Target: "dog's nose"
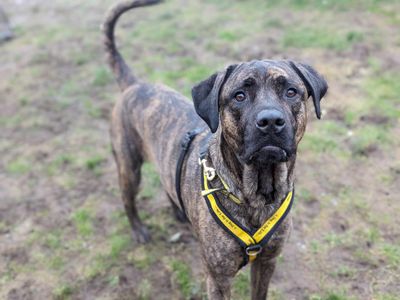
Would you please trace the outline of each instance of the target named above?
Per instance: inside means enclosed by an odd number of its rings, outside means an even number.
[[[283,113],[275,109],[266,109],[261,111],[257,114],[256,121],[256,127],[260,130],[265,133],[274,132],[272,133],[277,133],[281,131],[285,126],[285,122]]]

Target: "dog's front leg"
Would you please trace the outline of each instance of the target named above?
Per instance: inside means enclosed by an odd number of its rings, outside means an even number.
[[[264,300],[267,298],[267,294],[270,280],[274,271],[276,263],[276,258],[268,259],[260,257],[254,261],[251,266],[251,288],[252,300]]]
[[[226,275],[218,275],[212,274],[209,272],[207,272],[207,282],[206,280],[207,288],[207,295],[209,300],[226,300],[230,299],[231,291],[230,292],[231,286],[231,281],[232,279],[227,277]]]

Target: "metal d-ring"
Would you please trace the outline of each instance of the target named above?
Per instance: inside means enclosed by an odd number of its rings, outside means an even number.
[[[245,251],[248,256],[255,256],[259,254],[262,250],[262,249],[261,245],[256,244],[258,245],[253,245],[246,247]]]

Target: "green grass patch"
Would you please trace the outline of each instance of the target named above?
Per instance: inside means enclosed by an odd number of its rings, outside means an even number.
[[[43,28],[36,28],[35,31],[41,33],[39,34],[31,35],[33,39],[32,43],[39,47],[46,47],[50,44],[58,43],[62,41],[67,40],[73,37],[76,33],[73,28],[64,24],[58,23],[56,24],[58,25],[46,26]],[[33,28],[30,29],[33,30]]]
[[[151,298],[152,285],[150,281],[147,279],[143,279],[140,283],[137,288],[137,295],[139,300],[150,300]]]
[[[334,233],[329,233],[324,236],[324,241],[331,247],[336,247],[344,244],[345,243],[344,238],[345,238],[343,235],[339,235]]]
[[[157,259],[157,255],[154,254],[152,250],[147,246],[139,246],[134,249],[134,251],[129,253],[127,258],[130,263],[131,263],[137,268],[141,270],[146,270],[151,267],[150,266],[154,264]]]
[[[56,255],[57,256],[53,256],[47,259],[46,260],[46,261],[51,269],[56,270],[60,270],[64,267],[65,263],[63,257]]]
[[[232,42],[234,42],[240,39],[242,37],[236,32],[238,31],[223,30],[225,31],[222,31],[218,34],[219,38],[225,41]]]
[[[386,244],[388,243],[381,245],[381,249],[382,253],[385,257],[390,266],[397,268],[399,268],[400,262],[400,247],[399,245],[391,244]]]
[[[310,296],[309,299],[310,300],[351,300],[355,298],[350,298],[343,292],[335,292],[331,291],[333,292],[329,292],[324,295],[319,295],[315,294]]]
[[[9,173],[16,175],[20,175],[28,172],[31,171],[32,167],[31,163],[29,163],[26,159],[22,158],[18,158],[8,163],[6,167],[6,171]]]
[[[319,254],[323,249],[321,248],[323,248],[320,242],[320,241],[313,239],[315,240],[311,240],[310,245],[311,252],[315,255]]]
[[[85,274],[86,278],[91,279],[97,276],[105,274],[112,267],[113,263],[109,258],[107,255],[103,255],[99,254],[94,257],[85,271]]]
[[[82,208],[80,209],[79,209],[73,213],[72,218],[74,224],[78,232],[81,236],[87,237],[92,235],[93,233],[93,216],[92,214],[89,210]]]
[[[155,168],[153,164],[148,163],[144,163],[141,169],[142,179],[143,177],[141,190],[139,195],[140,197],[149,198],[153,198],[158,191],[158,189],[161,185],[160,179],[158,173]]]
[[[385,127],[381,127],[372,125],[368,125],[357,128],[354,132],[354,135],[351,140],[352,148],[354,153],[360,155],[365,155],[369,152],[367,151],[390,144],[390,139],[388,131]]]
[[[111,236],[109,243],[110,243],[110,250],[109,255],[110,253],[110,258],[114,260],[118,259],[123,251],[126,250],[131,243],[131,239],[130,235],[124,234],[116,234]]]
[[[173,278],[176,283],[179,287],[182,294],[185,299],[191,299],[196,293],[196,286],[193,281],[192,278],[190,269],[188,265],[184,262],[176,260],[172,260],[170,265],[172,269],[173,273]]]
[[[296,197],[302,201],[306,202],[306,203],[311,201],[314,198],[312,193],[308,189],[301,187],[300,187],[296,189]]]
[[[75,161],[75,157],[71,154],[67,153],[62,153],[54,158],[46,167],[46,172],[47,170],[48,175],[52,176],[60,173],[64,170],[65,166],[71,165]]]
[[[90,157],[85,160],[85,165],[87,169],[96,173],[98,170],[101,164],[101,163],[105,161],[105,159],[102,155],[98,154],[96,154]]]
[[[89,52],[85,51],[75,51],[70,54],[70,57],[73,61],[75,65],[80,66],[84,65],[88,63],[92,60],[92,57]]]
[[[318,27],[308,27],[304,28],[297,28],[291,29],[286,31],[282,43],[283,47],[306,48],[320,48],[333,50],[340,51],[348,49],[353,43],[361,41],[363,38],[363,34],[359,32],[351,31],[345,33],[335,30]]]
[[[373,72],[378,75],[372,76],[366,79],[362,86],[367,95],[367,100],[366,107],[369,111],[388,117],[395,119],[400,118],[400,98],[398,95],[398,91],[400,88],[400,72],[384,72],[382,69],[378,72]]]
[[[373,300],[374,299],[379,300],[398,300],[398,295],[394,294],[384,293],[379,293],[378,295],[374,296]]]
[[[84,89],[84,85],[78,80],[75,77],[70,79],[66,79],[63,83],[59,88],[49,88],[48,92],[49,96],[54,99],[57,104],[59,109],[63,110],[71,106],[75,102],[81,98],[86,92]]]
[[[111,82],[112,82],[112,75],[109,69],[105,67],[97,67],[93,72],[93,79],[92,84],[95,86],[102,86],[106,85]]]
[[[122,253],[128,249],[132,242],[130,234],[118,233],[114,233],[107,237],[107,243],[106,250],[101,253],[96,254],[91,260],[88,265],[85,271],[85,276],[90,279],[100,275],[110,274],[110,269],[118,266],[118,262],[122,260],[121,259]],[[112,281],[112,276],[110,277]],[[129,256],[128,259],[129,262]]]
[[[338,155],[347,156],[347,151],[340,146],[341,141],[344,139],[347,133],[347,130],[342,123],[337,122],[333,121],[325,121],[317,124],[316,128],[306,133],[303,138],[300,144],[300,149],[311,150],[309,151],[320,153],[328,152],[332,152]]]
[[[251,294],[250,287],[250,275],[249,268],[246,268],[235,276],[232,286],[232,292],[235,299],[242,300],[249,299]]]
[[[358,10],[356,11],[364,10],[368,10],[372,12],[381,12],[382,8],[382,3],[394,3],[394,0],[379,0],[381,1],[373,0],[329,0],[325,1],[317,0],[270,0],[267,4],[271,7],[280,7],[285,8],[290,7],[300,11],[303,10],[317,10],[321,12],[319,13],[324,13],[332,11],[340,12],[347,11]]]
[[[24,119],[24,117],[20,114],[16,114],[12,116],[0,116],[0,126],[7,128],[12,128],[20,125],[20,124]]]
[[[90,116],[94,118],[98,118],[101,117],[102,113],[100,108],[94,104],[92,100],[88,99],[85,99],[83,102],[84,107],[86,111],[89,115]]]
[[[55,299],[58,300],[65,300],[70,299],[73,294],[74,290],[74,287],[68,284],[61,284],[53,290],[53,294]]]
[[[45,245],[49,248],[53,250],[57,250],[57,249],[61,248],[62,244],[62,233],[58,231],[54,231],[56,232],[48,233],[45,237]]]
[[[355,275],[356,274],[356,270],[350,267],[345,265],[340,265],[342,266],[338,266],[332,273],[333,276],[339,278],[353,278]]]

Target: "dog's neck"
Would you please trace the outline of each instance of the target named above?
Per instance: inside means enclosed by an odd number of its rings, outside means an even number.
[[[227,183],[233,193],[244,202],[240,205],[235,204],[226,199],[223,203],[231,213],[241,215],[249,222],[251,226],[258,227],[262,225],[275,211],[289,192],[293,190],[294,175],[295,155],[287,162],[259,166],[255,165],[242,164],[231,147],[227,144],[219,130],[211,138],[209,142],[209,155],[213,165],[216,170],[218,175]]]

